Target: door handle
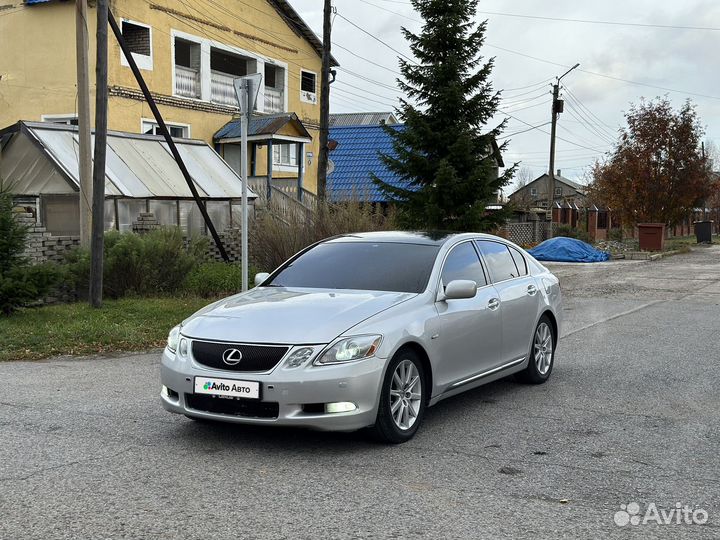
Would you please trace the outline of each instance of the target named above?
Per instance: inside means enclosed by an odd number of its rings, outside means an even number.
[[[499,307],[500,303],[499,299],[495,298],[489,300],[488,304],[488,308],[491,310],[495,310]]]
[[[527,291],[528,295],[533,296],[537,293],[538,289],[533,285],[532,284],[527,287]]]

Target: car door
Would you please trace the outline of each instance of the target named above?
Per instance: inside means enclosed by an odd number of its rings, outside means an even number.
[[[481,253],[501,303],[503,350],[502,359],[498,365],[515,361],[526,356],[529,352],[538,310],[540,295],[534,278],[529,274],[526,260],[518,249],[501,242],[477,239],[476,244]]]
[[[436,380],[439,385],[455,384],[486,370],[496,363],[502,354],[502,323],[500,305],[496,291],[490,283],[476,249],[471,241],[465,241],[453,247],[444,260],[439,286],[439,290],[444,290],[444,286],[451,281],[459,279],[473,280],[478,284],[477,294],[474,298],[443,300],[435,302],[440,321],[439,341],[438,345],[442,359]]]

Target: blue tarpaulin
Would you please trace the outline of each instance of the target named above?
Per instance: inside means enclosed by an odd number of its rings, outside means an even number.
[[[608,253],[596,249],[591,245],[576,239],[564,237],[557,237],[545,241],[527,252],[540,261],[573,262],[581,262],[586,263],[607,261],[610,258]]]

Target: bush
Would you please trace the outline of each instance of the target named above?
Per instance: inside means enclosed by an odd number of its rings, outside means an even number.
[[[620,242],[622,242],[624,237],[622,228],[615,228],[609,230],[608,235],[609,240]]]
[[[14,310],[30,302],[36,301],[45,296],[60,279],[61,273],[57,266],[49,263],[31,266],[24,254],[28,231],[27,227],[17,221],[13,215],[11,194],[4,192],[0,192],[0,313],[7,315],[11,314]]]
[[[313,212],[285,212],[275,201],[269,204],[278,206],[268,211],[264,211],[251,222],[249,232],[251,252],[250,257],[253,265],[261,271],[271,271],[279,266],[294,254],[313,243],[329,237],[341,234],[396,229],[394,210],[384,211],[380,206],[354,201],[340,203],[318,203],[318,207]]]
[[[242,283],[242,268],[238,265],[221,262],[207,262],[195,267],[188,275],[185,280],[183,289],[187,292],[191,294],[204,297],[225,296],[236,293],[241,291]],[[252,276],[254,272],[249,271],[249,275]]]
[[[191,239],[186,243],[179,228],[163,228],[141,235],[129,233],[124,234],[114,231],[106,232],[104,249],[103,288],[104,295],[111,298],[118,298],[129,295],[152,295],[175,292],[181,289],[189,273],[203,260],[208,244],[207,238],[201,237]],[[73,288],[78,298],[87,298],[90,273],[90,256],[88,250],[78,249],[67,256],[67,281]]]
[[[568,225],[560,225],[555,229],[554,236],[561,236],[565,237],[574,238],[582,241],[588,243],[592,243],[592,240],[589,234],[584,230],[572,227]]]

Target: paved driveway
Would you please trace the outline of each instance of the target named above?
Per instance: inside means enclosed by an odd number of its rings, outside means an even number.
[[[532,388],[504,380],[443,402],[430,410],[416,439],[399,447],[370,443],[361,435],[198,424],[162,411],[158,402],[158,355],[0,364],[0,538],[477,538],[720,537],[720,337],[720,248],[712,247],[657,262],[631,262],[555,267],[566,295],[566,326],[550,383]],[[651,502],[667,514],[679,504],[704,509],[709,515],[706,525],[616,525],[613,519],[621,504],[638,503],[642,516]]]

